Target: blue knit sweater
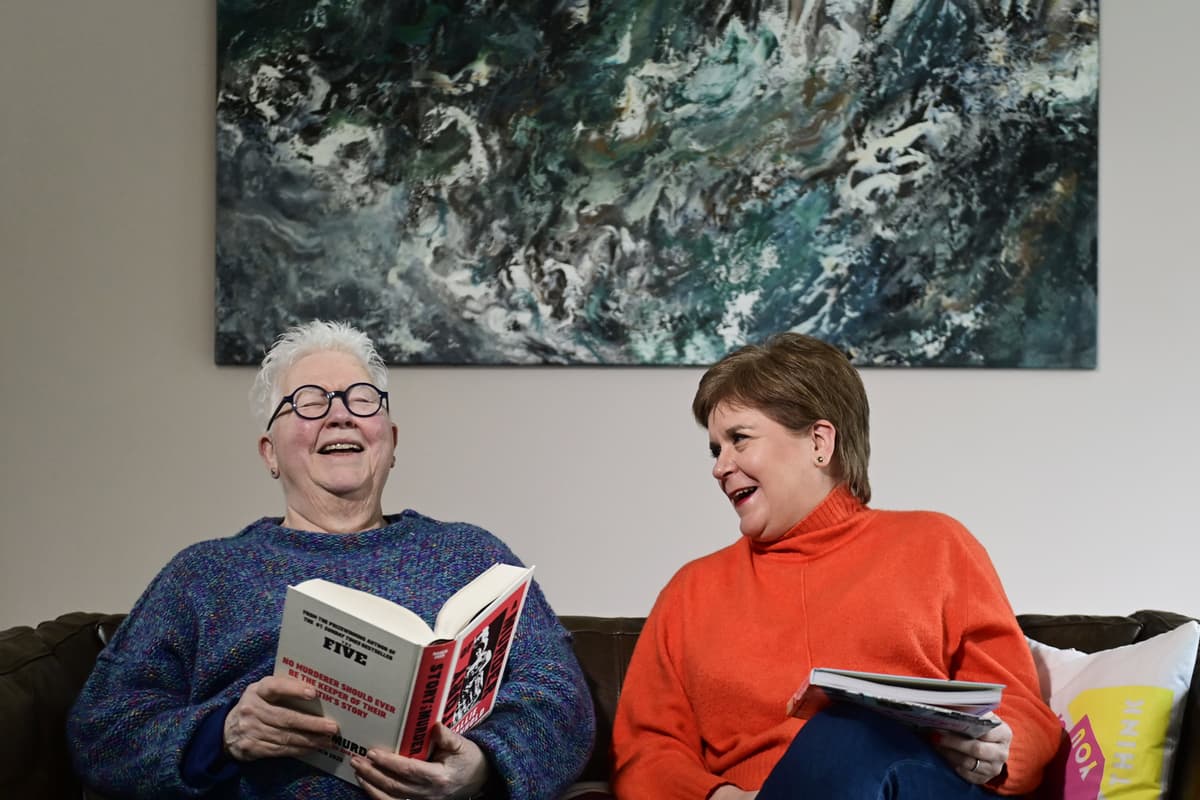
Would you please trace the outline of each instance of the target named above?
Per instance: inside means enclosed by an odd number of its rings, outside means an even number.
[[[500,540],[474,525],[440,522],[407,510],[379,529],[344,536],[283,529],[278,518],[262,518],[233,537],[197,543],[181,552],[152,581],[100,657],[69,717],[68,734],[76,769],[88,785],[115,797],[314,798],[364,798],[362,790],[291,757],[242,763],[234,779],[199,786],[186,783],[180,771],[185,751],[206,716],[227,710],[250,683],[272,673],[286,586],[310,578],[320,577],[373,592],[408,607],[432,625],[438,609],[451,594],[494,562],[520,563]],[[588,690],[564,630],[535,583],[527,598],[496,706],[490,717],[466,734],[481,747],[513,800],[557,797],[583,768],[592,746],[595,724]]]

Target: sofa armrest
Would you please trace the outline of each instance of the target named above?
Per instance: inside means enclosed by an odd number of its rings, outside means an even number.
[[[80,798],[81,788],[71,768],[65,732],[66,716],[92,668],[103,643],[97,633],[98,624],[115,624],[121,616],[75,611],[34,627],[20,626],[0,632],[0,740],[6,744],[0,751],[0,797],[57,798]]]

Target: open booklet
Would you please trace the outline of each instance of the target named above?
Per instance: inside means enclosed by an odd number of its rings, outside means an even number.
[[[914,727],[941,730],[976,738],[1000,724],[995,718],[982,716],[1000,705],[1004,684],[907,676],[815,667],[805,683],[799,687],[787,704],[788,714],[807,719],[829,702],[836,701],[855,703]]]
[[[318,698],[296,707],[337,720],[340,729],[333,748],[315,751],[302,759],[349,782],[356,782],[349,757],[379,746],[415,758],[428,758],[433,724],[439,720],[457,732],[464,732],[485,718],[494,706],[501,678],[534,569],[496,563],[450,597],[441,608],[432,627],[411,610],[375,595],[317,578],[288,587],[274,672],[303,680],[316,687]]]

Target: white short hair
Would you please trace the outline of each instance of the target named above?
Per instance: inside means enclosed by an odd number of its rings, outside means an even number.
[[[251,412],[264,428],[284,392],[280,383],[288,370],[301,359],[316,352],[331,351],[346,353],[358,359],[363,365],[375,386],[386,391],[388,383],[388,372],[385,364],[367,335],[348,323],[314,320],[291,328],[279,335],[265,355],[250,391]]]

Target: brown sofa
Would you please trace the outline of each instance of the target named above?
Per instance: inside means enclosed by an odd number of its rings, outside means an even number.
[[[71,771],[64,733],[64,718],[104,643],[123,615],[74,612],[31,628],[23,625],[0,633],[0,743],[0,797],[49,799],[85,797]],[[568,616],[562,621],[574,634],[575,649],[592,689],[598,721],[597,746],[574,797],[600,796],[610,770],[609,748],[612,719],[625,670],[644,619]],[[1089,652],[1137,642],[1179,626],[1190,618],[1166,612],[1140,611],[1129,616],[1025,615],[1019,618],[1028,636],[1058,647],[1072,647]],[[1168,800],[1200,800],[1200,676],[1195,676],[1187,702],[1182,735]]]

